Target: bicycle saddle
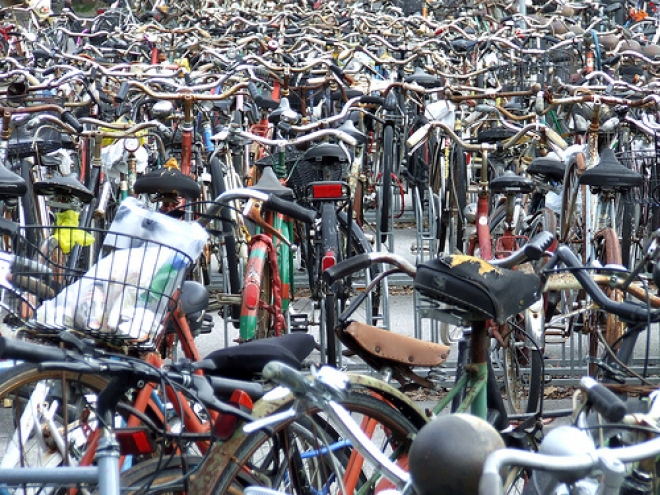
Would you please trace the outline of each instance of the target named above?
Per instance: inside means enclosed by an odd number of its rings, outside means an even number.
[[[59,195],[76,197],[84,203],[89,203],[94,197],[93,193],[78,179],[77,174],[73,173],[63,177],[62,176],[54,177],[40,181],[34,182],[33,187],[34,193],[38,195],[50,196]]]
[[[520,176],[511,171],[505,171],[502,175],[491,180],[489,186],[492,193],[501,193],[505,194],[510,193],[520,193],[524,194],[532,192],[535,187],[534,182],[530,179],[526,177]]]
[[[340,145],[331,143],[323,143],[310,149],[305,152],[304,159],[313,163],[313,165],[318,165],[335,164],[337,161],[342,162],[347,162],[349,158],[344,149]]]
[[[563,181],[566,166],[564,162],[554,157],[547,156],[545,157],[540,157],[534,158],[528,167],[527,172],[532,175],[542,175],[557,181]]]
[[[642,49],[642,53],[647,57],[653,59],[659,58],[660,56],[660,46],[655,44],[651,44],[644,46]]]
[[[516,131],[506,128],[491,128],[479,132],[476,137],[478,143],[492,143],[506,140],[515,135]]]
[[[261,176],[256,184],[247,188],[260,191],[269,194],[274,194],[279,197],[292,200],[295,197],[292,189],[282,185],[271,166],[264,166]]]
[[[355,127],[353,121],[349,119],[337,129],[342,131],[349,135],[355,139],[359,145],[363,145],[367,143],[368,139],[366,135]]]
[[[622,165],[616,157],[613,151],[609,148],[605,148],[601,153],[600,160],[597,165],[584,171],[579,179],[579,184],[586,185],[595,190],[603,190],[614,189],[625,190],[642,185],[643,181],[642,175]]]
[[[4,166],[0,164],[0,198],[5,199],[16,198],[24,195],[27,191],[27,186],[25,180],[19,175],[13,172]]]
[[[500,324],[530,306],[539,296],[540,280],[537,275],[518,271],[494,267],[480,258],[463,255],[450,255],[431,260],[418,266],[413,288],[421,294],[434,300],[446,303],[453,307],[446,311],[460,317],[465,323],[494,319]]]
[[[173,193],[185,198],[196,199],[201,196],[201,191],[199,186],[195,180],[184,174],[178,168],[162,168],[146,173],[137,179],[134,184],[133,189],[136,194],[171,194]]]
[[[214,376],[241,379],[251,379],[256,375],[260,374],[263,368],[268,362],[277,360],[297,369],[301,369],[302,363],[315,347],[315,342],[313,336],[303,333],[293,333],[274,337],[250,341],[242,344],[217,350],[209,354],[205,359],[213,363],[213,367],[204,367],[207,373]]]
[[[420,68],[417,68],[413,74],[405,78],[404,81],[406,83],[413,83],[428,89],[431,88],[440,87],[444,84],[438,78],[427,73]]]
[[[346,88],[345,92],[347,100],[360,96],[365,95],[362,91],[354,89]],[[343,96],[342,91],[338,90],[331,93],[331,100],[336,101],[343,101]]]

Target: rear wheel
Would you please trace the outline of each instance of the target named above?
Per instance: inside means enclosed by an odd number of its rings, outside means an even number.
[[[378,228],[382,243],[387,240],[387,234],[390,230],[390,225],[392,205],[392,175],[394,168],[394,159],[395,155],[394,140],[394,130],[392,125],[386,125],[383,131],[383,137],[379,171],[381,187],[380,193],[378,196]]]

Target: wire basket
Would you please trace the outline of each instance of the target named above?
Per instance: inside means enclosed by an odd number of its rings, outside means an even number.
[[[185,252],[156,241],[122,233],[70,227],[26,227],[14,241],[14,253],[48,268],[51,272],[46,275],[31,267],[15,267],[12,276],[13,284],[23,293],[8,305],[11,312],[36,334],[55,335],[63,331],[73,331],[111,346],[121,347],[126,346],[143,349],[154,348],[162,331],[165,320],[173,307],[175,295],[182,285],[187,269],[193,261]],[[26,239],[37,237],[31,230],[49,233],[37,246]],[[103,246],[96,246],[104,236]],[[81,248],[68,250],[65,246]]]
[[[52,335],[65,331],[72,331],[114,347],[126,347],[136,350],[150,350],[156,347],[188,269],[202,250],[207,238],[202,226],[182,222],[158,213],[142,209],[136,202],[125,200],[118,210],[115,220],[108,231],[74,227],[28,227],[21,229],[12,241],[12,251],[20,256],[34,261],[50,270],[46,275],[31,267],[14,267],[12,282],[23,293],[12,301],[5,301],[7,309],[35,334]]]
[[[653,206],[660,206],[660,158],[658,157],[659,143],[652,143],[635,150],[616,153],[621,164],[639,173],[644,177],[643,186],[632,191],[638,196],[634,199],[643,204],[649,204]]]

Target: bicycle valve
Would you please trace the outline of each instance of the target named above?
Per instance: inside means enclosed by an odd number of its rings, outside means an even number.
[[[297,246],[293,245],[290,241],[283,236],[282,233],[276,230],[263,219],[262,214],[262,203],[251,199],[247,203],[243,212],[244,217],[249,219],[252,221],[266,233],[279,239],[289,247],[293,253],[297,251]]]

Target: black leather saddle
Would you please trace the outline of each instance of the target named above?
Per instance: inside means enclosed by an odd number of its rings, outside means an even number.
[[[4,166],[0,164],[0,199],[9,199],[23,196],[27,190],[27,185],[24,179],[19,175],[13,172]]]
[[[136,194],[160,194],[162,195],[173,194],[190,199],[198,199],[201,195],[201,189],[194,179],[184,174],[177,168],[162,168],[146,173],[137,179],[134,184],[133,189]]]
[[[526,177],[520,176],[511,171],[506,171],[502,175],[491,180],[489,184],[491,192],[504,194],[511,193],[518,193],[525,194],[530,193],[534,190],[535,186],[533,181]]]
[[[524,310],[537,300],[540,287],[540,278],[536,275],[508,269],[496,268],[480,258],[462,255],[451,255],[431,260],[418,266],[413,288],[421,294],[433,300],[446,303],[452,306],[451,312],[458,313],[464,322],[473,322],[493,319],[500,323]]]
[[[260,177],[256,184],[248,188],[263,192],[267,194],[273,194],[281,198],[293,200],[294,198],[294,193],[292,189],[282,185],[271,166],[264,166]]]
[[[440,87],[444,84],[440,79],[427,73],[418,67],[413,74],[405,78],[403,82],[416,84],[420,86],[428,89],[433,88]]]
[[[527,172],[532,175],[541,175],[556,181],[563,181],[566,166],[564,162],[556,158],[550,157],[538,157],[533,159],[527,169]]]
[[[72,174],[62,177],[63,176],[54,177],[35,182],[33,185],[33,189],[36,195],[52,196],[56,195],[65,196],[72,196],[77,198],[84,203],[89,203],[94,197],[93,193],[83,184],[81,183],[76,174]]]
[[[321,165],[333,164],[334,165],[338,162],[345,163],[350,159],[344,149],[340,145],[331,143],[323,143],[310,149],[305,152],[304,159],[307,160],[316,166]]]
[[[493,143],[503,141],[510,138],[516,134],[516,131],[506,128],[491,128],[478,132],[476,138],[479,143]]]
[[[256,340],[214,351],[205,358],[213,362],[214,368],[207,372],[212,375],[238,379],[252,379],[255,375],[259,375],[266,364],[272,361],[280,361],[299,370],[304,360],[312,351],[315,347],[315,342],[313,336],[303,333],[293,333],[275,337]]]
[[[337,129],[341,130],[355,139],[359,145],[363,145],[367,143],[368,139],[367,135],[362,132],[356,128],[352,120],[349,119]]]
[[[579,184],[588,186],[594,190],[609,190],[613,189],[622,190],[627,190],[632,188],[642,186],[644,176],[622,165],[616,157],[613,151],[606,147],[601,153],[600,161],[596,166],[584,171],[579,179]]]

